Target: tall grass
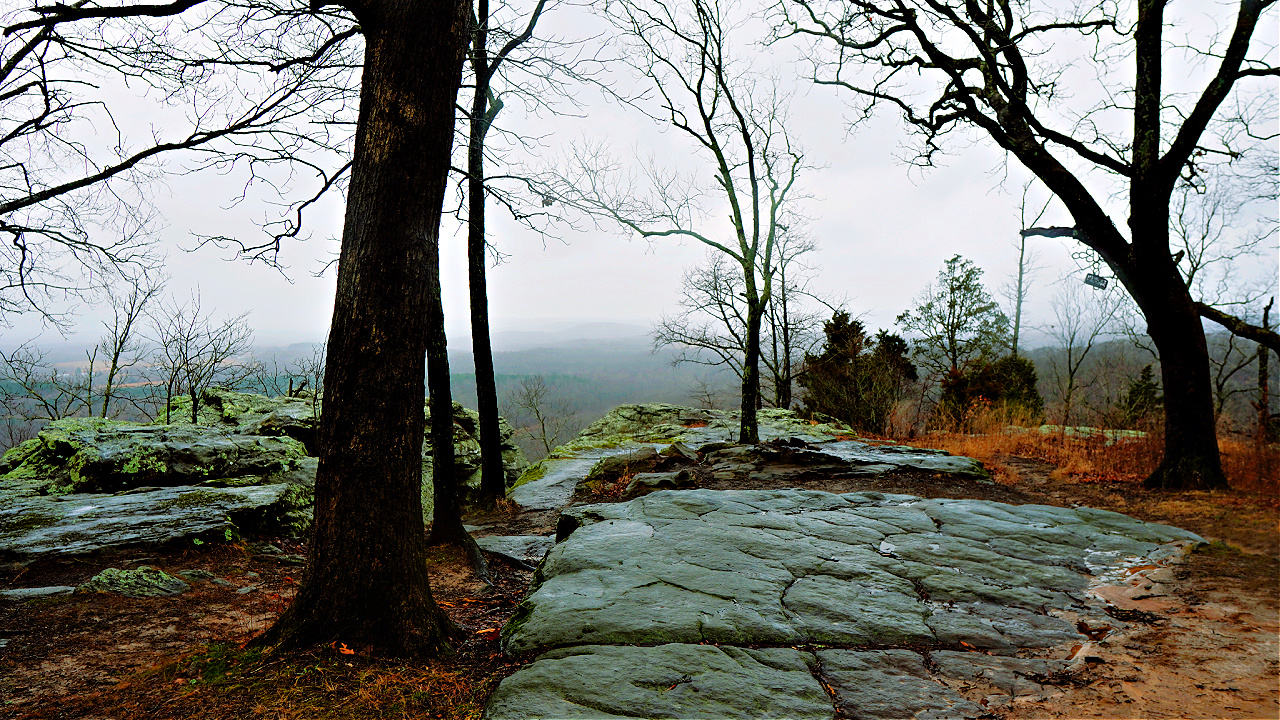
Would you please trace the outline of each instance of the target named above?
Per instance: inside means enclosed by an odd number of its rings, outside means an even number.
[[[1155,425],[1143,433],[1130,433],[1088,428],[1040,427],[1036,418],[1022,416],[1015,410],[994,406],[975,406],[962,416],[934,422],[942,428],[908,443],[923,447],[934,447],[981,460],[999,481],[1014,482],[1017,476],[1002,459],[1007,456],[1020,456],[1044,461],[1058,467],[1051,477],[1079,482],[1117,481],[1139,483],[1154,471],[1163,456],[1164,442],[1162,427]],[[1264,444],[1236,436],[1219,438],[1224,471],[1232,488],[1239,492],[1259,495],[1266,503],[1280,502],[1280,444]]]

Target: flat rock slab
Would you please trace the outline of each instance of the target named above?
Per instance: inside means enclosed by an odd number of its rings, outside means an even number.
[[[0,590],[0,598],[13,601],[22,601],[68,595],[72,594],[76,588],[72,586],[47,586],[31,588],[19,588]]]
[[[550,651],[503,682],[492,697],[483,716],[485,720],[523,720],[573,718],[745,718],[831,719],[837,716],[857,720],[960,720],[992,717],[989,710],[963,696],[952,685],[995,692],[997,697],[1027,697],[1046,692],[1034,679],[1066,669],[1066,661],[994,657],[976,653],[941,651],[931,654],[932,670],[920,653],[904,649],[803,651],[791,648],[748,649],[729,646],[670,644],[651,647],[592,645]]]
[[[119,495],[87,494],[30,497],[0,503],[0,555],[29,558],[60,554],[86,554],[113,547],[160,544],[191,538],[212,538],[249,526],[309,526],[310,496],[299,497],[300,485],[278,484],[228,488],[206,487],[178,487],[143,489]]]
[[[1084,608],[1090,568],[1117,565],[1122,558],[1145,555],[1172,541],[1200,541],[1193,533],[1096,510],[1012,505],[983,501],[932,499],[868,492],[839,495],[816,491],[690,491],[661,491],[627,503],[582,506],[568,509],[561,518],[561,533],[572,532],[549,552],[539,572],[539,583],[504,630],[504,648],[515,653],[581,644],[729,643],[743,645],[817,643],[872,646],[966,642],[977,648],[1005,651],[1020,647],[1046,647],[1079,637],[1069,621],[1043,613],[1042,608]]]
[[[788,648],[747,649],[706,645],[670,644],[656,647],[627,647],[593,646],[558,650],[548,653],[503,682],[492,697],[483,717],[487,720],[532,720],[536,718],[679,718],[828,720],[833,714],[828,696],[812,673],[813,655]]]
[[[1036,681],[1065,672],[1066,662],[1014,656],[1023,651],[1087,641],[1075,628],[1081,619],[1093,628],[1117,625],[1097,599],[1099,582],[1126,574],[1118,568],[1165,564],[1201,540],[1193,533],[1104,511],[861,492],[664,490],[626,503],[572,507],[561,517],[560,538],[540,566],[534,588],[502,632],[506,651],[546,653],[501,685],[485,717],[833,717],[880,718],[969,718],[988,712],[956,689],[986,688],[995,695],[1015,697],[1053,692]],[[766,697],[744,693],[726,709],[718,700],[703,707],[664,705],[675,691],[728,671],[728,657]],[[813,688],[801,671],[831,689],[823,715],[800,709]],[[815,645],[841,646],[808,654],[791,648]],[[930,652],[930,664],[903,646]],[[965,646],[986,652],[955,652]],[[756,664],[771,669],[757,676]]]

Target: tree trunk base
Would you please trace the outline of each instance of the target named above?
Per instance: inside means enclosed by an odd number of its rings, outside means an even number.
[[[1165,458],[1153,473],[1144,480],[1144,487],[1151,490],[1183,491],[1188,490],[1229,490],[1230,486],[1221,467],[1219,458],[1215,453],[1212,457],[1188,456],[1175,457],[1166,452]]]
[[[437,533],[433,530],[427,537],[427,546],[452,545],[457,546],[464,550],[473,571],[480,580],[491,590],[497,589],[488,570],[487,562],[484,557],[482,552],[474,538],[464,530],[459,533]]]
[[[452,655],[454,651],[450,639],[462,640],[466,633],[441,611],[427,613],[429,620],[425,623],[404,617],[369,618],[367,610],[358,625],[351,623],[357,613],[344,613],[344,618],[330,617],[304,608],[296,601],[269,630],[250,641],[251,646],[285,650],[297,650],[338,643],[374,655],[398,658],[424,659]]]

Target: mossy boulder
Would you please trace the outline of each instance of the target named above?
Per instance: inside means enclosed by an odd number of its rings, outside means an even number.
[[[583,430],[578,437],[556,450],[554,454],[565,455],[585,449],[617,447],[631,443],[671,443],[679,441],[697,447],[713,442],[737,441],[740,423],[738,413],[707,409],[697,409],[661,403],[619,405]],[[827,441],[852,437],[856,432],[838,421],[824,422],[809,421],[791,410],[773,408],[758,410],[757,423],[761,440],[797,437],[813,442]]]
[[[159,597],[176,595],[191,589],[187,582],[156,569],[145,565],[132,570],[123,570],[115,568],[107,568],[77,588],[77,592],[111,592],[130,597]]]
[[[481,480],[481,449],[479,439],[479,413],[454,402],[453,407],[454,466],[458,481],[461,501],[465,504],[474,502],[478,499]],[[510,440],[515,431],[505,419],[499,418],[505,484],[508,490],[514,486],[529,465],[529,461],[521,449]],[[430,428],[431,407],[429,402],[425,406],[426,428],[422,450],[423,479],[422,498],[425,516],[430,517],[433,507],[433,496],[432,475],[434,467]]]
[[[12,466],[0,479],[0,494],[19,496],[35,494],[62,495],[75,492],[115,492],[139,487],[208,484],[242,485],[271,483],[297,469],[307,453],[303,444],[291,438],[242,435],[226,429],[184,425],[143,425],[99,418],[69,418],[51,422],[36,437],[6,454],[6,465]]]
[[[311,526],[313,495],[312,485],[302,482],[282,482],[242,487],[193,487],[143,488],[108,495],[82,493],[60,496],[0,497],[0,557],[20,559],[64,555],[80,555],[123,547],[226,542],[247,534],[306,536]],[[314,465],[309,471],[314,478]]]
[[[230,429],[239,434],[290,437],[303,443],[309,454],[317,455],[316,433],[321,406],[320,399],[307,392],[295,397],[288,396],[270,397],[258,394],[239,392],[222,388],[208,388],[201,392],[196,424]],[[185,395],[171,399],[168,420],[175,424],[189,424],[191,419],[191,398]],[[162,414],[158,421],[165,421]]]

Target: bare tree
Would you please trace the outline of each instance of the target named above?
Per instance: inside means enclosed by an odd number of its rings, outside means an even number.
[[[49,313],[50,299],[91,290],[89,281],[122,269],[133,274],[155,265],[150,229],[155,215],[149,189],[164,173],[166,157],[182,158],[174,172],[242,170],[256,188],[286,187],[272,168],[278,165],[315,172],[326,190],[338,174],[325,165],[342,166],[339,149],[349,137],[355,65],[345,42],[357,34],[349,18],[267,0],[238,4],[212,0],[176,0],[172,4],[11,6],[0,18],[5,27],[0,54],[0,232],[10,239],[0,245],[0,307]],[[270,241],[258,248],[268,260],[281,238],[296,235],[306,200],[285,200],[286,211]],[[129,117],[143,106],[161,117],[141,130]],[[132,98],[124,88],[140,88]]]
[[[566,398],[551,398],[551,389],[542,375],[522,377],[516,389],[508,395],[509,417],[516,419],[517,431],[527,435],[540,447],[544,457],[560,444],[566,432],[571,429],[577,419],[577,411]]]
[[[655,324],[652,335],[655,349],[673,345],[684,349],[674,356],[673,363],[689,363],[727,367],[741,380],[743,376],[742,362],[746,356],[748,313],[740,270],[722,253],[710,251],[704,263],[684,272],[679,312],[664,316]],[[823,314],[802,303],[807,299],[828,308],[833,305],[809,290],[810,271],[801,265],[798,258],[816,247],[811,241],[788,242],[788,233],[782,233],[777,247],[776,282],[763,322],[760,361],[763,367],[761,400],[785,409],[791,405],[793,383],[805,355],[820,345]]]
[[[10,58],[26,58],[43,72],[48,48],[64,49],[63,40],[78,31],[91,36],[63,55],[150,86],[193,112],[190,132],[116,157],[63,165],[91,169],[63,182],[28,172],[42,184],[28,188],[19,180],[20,197],[0,202],[0,216],[21,233],[47,226],[13,215],[81,189],[96,188],[165,152],[207,148],[206,166],[225,168],[239,163],[251,176],[279,162],[309,169],[320,188],[316,195],[293,203],[265,242],[247,245],[232,238],[209,238],[233,243],[245,254],[272,262],[282,240],[300,233],[303,211],[329,190],[346,188],[348,201],[325,381],[327,397],[321,421],[315,521],[308,580],[289,609],[259,642],[296,647],[335,641],[399,655],[431,656],[446,650],[453,627],[430,595],[420,501],[424,358],[430,348],[432,397],[436,407],[449,407],[442,310],[439,298],[439,224],[448,173],[456,98],[469,28],[470,4],[467,0],[377,0],[302,4],[177,0],[167,5],[144,4],[120,6],[53,5],[30,8],[37,17],[9,25],[5,36],[21,38]],[[433,437],[447,449],[435,452],[439,467],[452,468],[450,413],[433,413]],[[263,83],[239,81],[221,73],[250,73]],[[354,126],[351,122],[356,87],[361,101]],[[48,87],[37,82],[31,96],[38,101]],[[62,77],[78,83],[73,66]],[[17,243],[25,260],[31,246]],[[16,163],[18,176],[32,165]],[[19,286],[32,286],[28,272]]]
[[[106,299],[112,310],[112,319],[103,323],[105,332],[96,349],[102,352],[106,366],[105,384],[101,393],[101,417],[108,418],[111,402],[119,391],[119,383],[124,374],[140,365],[146,359],[147,351],[139,334],[139,325],[150,305],[163,289],[164,283],[146,275],[126,277],[126,288],[108,290]]]
[[[1013,305],[1014,313],[1012,324],[1011,353],[1014,357],[1019,354],[1020,332],[1023,322],[1023,307],[1029,293],[1031,280],[1040,269],[1038,251],[1027,248],[1028,229],[1039,223],[1048,209],[1049,201],[1045,202],[1033,217],[1029,217],[1028,194],[1032,184],[1029,180],[1023,187],[1019,208],[1020,224],[1020,231],[1017,243],[1018,255],[1017,274],[1013,284],[1000,287],[1000,294]]]
[[[786,95],[753,79],[752,69],[735,61],[730,31],[741,26],[731,7],[716,0],[695,0],[691,3],[622,2],[605,5],[606,15],[618,27],[629,47],[622,53],[654,91],[661,106],[650,115],[658,122],[669,125],[688,138],[713,169],[714,189],[703,189],[692,177],[658,168],[652,161],[644,165],[644,188],[599,147],[578,148],[569,169],[548,180],[544,195],[643,238],[683,237],[698,240],[732,260],[741,276],[744,307],[740,442],[758,442],[756,414],[759,403],[761,328],[775,287],[777,236],[790,224],[796,179],[805,166],[803,154],[789,132]],[[730,225],[725,233],[711,225],[700,201],[705,198],[727,203]]]
[[[36,421],[50,421],[74,416],[90,409],[90,373],[60,371],[49,361],[47,352],[36,348],[33,341],[28,341],[8,353],[0,352],[0,405],[7,417],[28,425]]]
[[[1062,278],[1062,287],[1050,300],[1056,322],[1047,328],[1047,335],[1060,345],[1060,351],[1049,357],[1049,373],[1055,385],[1061,407],[1060,424],[1066,426],[1072,424],[1074,405],[1077,393],[1081,388],[1081,369],[1097,343],[1110,334],[1113,321],[1123,305],[1123,297],[1114,292],[1088,290],[1072,276]]]
[[[327,343],[320,343],[312,346],[310,354],[296,358],[282,365],[280,359],[274,355],[270,358],[270,365],[260,360],[255,361],[249,381],[253,387],[269,397],[276,396],[297,397],[306,392],[314,397],[321,392],[323,383],[324,365]],[[320,413],[316,412],[317,419]]]
[[[1274,42],[1252,40],[1263,14],[1274,6],[1274,0],[1240,0],[1231,30],[1173,46],[1164,38],[1166,1],[1138,0],[1133,26],[1125,6],[1104,3],[1044,8],[1002,0],[956,5],[923,0],[781,0],[780,35],[806,37],[815,41],[813,80],[852,92],[868,114],[879,103],[892,107],[918,132],[923,144],[915,162],[930,165],[950,133],[973,126],[1033,173],[1066,206],[1075,226],[1059,230],[1099,256],[1139,305],[1160,356],[1165,393],[1165,456],[1146,484],[1160,488],[1205,488],[1225,486],[1216,439],[1206,345],[1200,316],[1226,323],[1234,332],[1280,348],[1280,336],[1237,319],[1194,299],[1178,267],[1170,242],[1170,200],[1179,183],[1196,183],[1208,164],[1236,159],[1245,148],[1274,137],[1274,113],[1263,89],[1256,104],[1248,96],[1251,79],[1278,75]],[[1203,89],[1196,93],[1167,92],[1164,83],[1164,63],[1183,69]],[[1066,101],[1068,81],[1097,77],[1096,106]],[[1117,181],[1127,183],[1128,222],[1114,222],[1107,209]],[[1133,66],[1133,80],[1117,79],[1117,71]],[[1064,72],[1074,61],[1084,72]],[[1066,55],[1078,48],[1086,54],[1074,59]],[[1112,128],[1133,128],[1129,137]]]
[[[247,378],[252,372],[251,365],[237,361],[251,349],[253,332],[245,320],[247,313],[216,322],[202,309],[200,297],[196,292],[187,303],[161,303],[151,314],[153,342],[157,347],[153,364],[162,375],[166,389],[165,422],[170,422],[170,406],[175,393],[185,393],[191,401],[190,423],[197,423],[200,398],[202,391],[219,384],[233,386]]]
[[[505,496],[506,483],[502,457],[502,441],[499,423],[497,391],[490,337],[486,265],[488,260],[485,224],[486,194],[484,168],[486,139],[505,103],[493,88],[493,80],[513,52],[530,40],[548,0],[537,0],[520,33],[504,32],[501,26],[493,27],[489,0],[477,0],[468,62],[474,81],[472,102],[467,118],[469,127],[467,149],[468,245],[468,268],[473,360],[475,369],[481,455],[481,495],[491,501]],[[503,42],[495,53],[490,51],[491,38],[498,38]]]

